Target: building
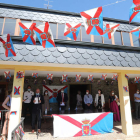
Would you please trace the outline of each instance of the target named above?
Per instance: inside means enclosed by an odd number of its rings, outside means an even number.
[[[54,84],[59,85],[60,84],[59,80],[63,74],[68,74],[71,78],[71,82],[65,84],[69,85],[75,85],[74,79],[76,74],[81,74],[83,78],[87,78],[88,74],[94,74],[96,83],[85,82],[87,83],[81,82],[77,85],[86,85],[84,89],[89,89],[92,94],[94,90],[94,96],[97,91],[101,86],[95,86],[100,78],[102,74],[107,74],[110,80],[113,74],[119,74],[118,83],[114,81],[114,85],[113,90],[115,88],[116,92],[119,96],[121,105],[122,132],[127,135],[133,135],[131,111],[129,92],[124,92],[123,86],[128,86],[128,82],[125,77],[125,73],[133,79],[140,74],[140,43],[138,38],[130,33],[129,32],[136,27],[140,25],[139,23],[135,23],[129,24],[129,22],[121,20],[106,18],[104,18],[104,25],[107,23],[119,23],[120,25],[118,29],[115,33],[111,40],[99,36],[87,35],[85,31],[83,24],[82,26],[77,41],[71,40],[63,36],[65,23],[68,22],[82,23],[82,18],[81,20],[80,14],[53,10],[28,7],[22,6],[4,4],[0,3],[0,31],[1,35],[11,33],[13,42],[17,56],[12,58],[8,57],[5,57],[5,52],[1,43],[0,46],[0,73],[3,77],[3,72],[6,70],[10,70],[13,75],[14,75],[12,84],[12,79],[7,87],[21,86],[21,92],[23,94],[24,84],[24,78],[21,80],[16,79],[16,74],[19,70],[25,72],[25,76],[29,76],[33,84],[31,77],[32,72],[38,72],[42,77],[46,77],[47,73],[54,73]],[[56,47],[52,48],[43,48],[37,41],[37,45],[31,45],[23,43],[18,23],[21,21],[22,23],[29,22],[36,22],[38,25],[46,21],[50,23],[51,28],[55,41]],[[10,136],[10,131],[17,125],[20,120],[21,116],[22,104],[22,94],[18,96],[13,93],[12,98],[12,102],[11,111],[17,111],[16,117],[10,117],[9,138]],[[106,83],[102,81],[101,82],[102,87],[106,93],[106,101],[109,95],[110,89],[105,87]],[[16,105],[12,104],[16,101]],[[1,82],[5,82],[2,79]],[[69,99],[70,97],[70,92],[69,93]],[[43,80],[44,78],[40,79]]]

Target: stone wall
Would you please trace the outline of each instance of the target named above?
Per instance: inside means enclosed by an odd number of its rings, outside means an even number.
[[[83,78],[82,77],[81,82],[78,82],[78,84],[91,84],[91,94],[92,94],[94,99],[95,99],[95,95],[97,94],[98,89],[101,89],[102,90],[105,97],[105,101],[108,102],[108,98],[111,91],[114,90],[115,94],[119,97],[118,92],[118,82],[116,81],[115,80],[113,84],[111,84],[112,79],[111,81],[111,79],[107,79],[104,81],[102,80],[101,79],[100,84],[97,84],[99,79],[94,79],[93,83],[89,82],[90,81],[83,82]],[[36,79],[30,76],[26,76],[25,79],[29,79],[29,83],[24,82],[24,91],[26,91],[28,85],[31,85],[33,91],[36,92],[34,91],[38,88],[40,89],[42,94],[43,94],[43,88],[42,81],[45,80],[46,80],[46,85],[49,85],[50,84],[48,80],[47,80],[43,77],[38,77],[37,80],[37,84],[34,84],[34,80]],[[70,95],[69,90],[69,85],[72,84],[77,84],[77,83],[76,81],[75,83],[75,78],[69,77],[71,80],[70,82],[64,83],[63,84],[61,83],[60,82],[61,77],[54,77],[52,82],[51,85],[68,85],[68,96]],[[13,79],[13,75],[12,77],[8,83],[8,89],[12,89]],[[53,110],[57,110],[58,109],[58,105],[56,104],[50,104],[50,108],[51,106]],[[6,81],[3,76],[1,80],[0,81],[1,82],[2,82]],[[140,84],[137,84],[137,86],[140,90]],[[129,82],[134,81],[134,79],[130,79]],[[108,85],[107,82],[105,82],[108,81]],[[67,108],[69,107],[68,105]],[[69,103],[68,104],[69,106]]]

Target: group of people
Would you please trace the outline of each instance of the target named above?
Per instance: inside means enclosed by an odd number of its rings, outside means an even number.
[[[44,97],[41,93],[40,95],[40,89],[36,89],[36,93],[34,95],[34,93],[31,89],[31,85],[27,86],[27,91],[24,92],[23,101],[23,116],[26,117],[27,111],[27,109],[29,109],[32,129],[32,133],[34,133],[35,129],[35,121],[37,116],[38,126],[37,125],[39,134],[41,131],[41,115],[45,113],[45,109],[49,110],[49,95],[47,90],[44,91]],[[81,93],[82,92],[78,91],[77,98],[77,109],[83,109],[82,104],[83,100],[86,108],[84,109],[88,109],[92,110],[93,104],[93,98],[91,94],[90,95],[89,90],[86,90],[86,94],[85,94],[83,99],[82,98]],[[109,97],[109,105],[110,111],[114,113],[114,121],[120,121],[119,109],[118,105],[119,101],[118,97],[114,94],[114,91],[111,91],[111,93]],[[63,90],[62,88],[60,93],[58,93],[57,98],[59,109],[64,110],[65,110],[66,106],[67,106],[68,96],[65,92],[64,94],[64,88]],[[104,95],[103,95],[101,90],[99,88],[98,93],[95,97],[95,101],[94,104],[97,109],[101,109],[105,107],[105,100]],[[9,94],[5,100],[2,105],[5,109],[10,110],[12,95],[12,91],[9,91]],[[6,134],[6,123],[5,125],[2,134]],[[136,100],[139,101],[140,101],[140,97],[136,96]],[[9,118],[9,111],[6,115],[6,118]]]
[[[119,97],[118,99],[117,95],[114,94],[114,90],[113,92],[112,90],[109,96],[109,107],[110,111],[114,113],[114,121],[120,121],[119,104],[120,106],[119,101]],[[98,93],[96,94],[95,99],[94,105],[96,109],[101,109],[105,108],[105,99],[101,89],[98,89]],[[93,103],[93,98],[91,94],[89,94],[89,90],[86,90],[86,94],[84,96],[83,100],[85,105],[85,109],[91,109],[92,111]],[[82,98],[81,93],[82,92],[78,91],[77,98],[77,104],[76,109],[82,110],[83,109],[82,104]]]

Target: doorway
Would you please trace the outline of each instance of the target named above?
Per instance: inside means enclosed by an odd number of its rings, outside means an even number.
[[[77,100],[77,95],[78,91],[81,91],[82,100],[83,99],[87,89],[88,91],[89,89],[89,93],[91,93],[91,84],[78,84],[74,85],[70,85],[70,106],[71,110],[74,110],[76,106],[77,102],[76,98]],[[83,105],[83,109],[84,107],[84,102],[82,103]]]

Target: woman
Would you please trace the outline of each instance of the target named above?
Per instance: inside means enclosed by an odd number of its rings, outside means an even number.
[[[117,95],[114,94],[114,91],[111,91],[111,93],[109,97],[109,105],[110,111],[114,113],[114,119],[113,117],[114,121],[120,121],[119,107],[118,107],[117,103],[119,100],[117,96]]]
[[[77,98],[77,110],[82,110],[83,109],[82,104],[82,102],[81,91],[78,91]]]
[[[3,138],[8,136],[8,128],[9,124],[10,112],[11,103],[12,91],[8,91],[8,95],[2,105],[6,110],[7,108],[7,111],[9,112],[5,113],[5,120],[2,133],[2,140],[3,140],[5,139]],[[6,92],[7,92],[7,91],[6,90]]]
[[[47,111],[49,111],[49,97],[48,90],[45,90],[44,93],[44,104],[42,104],[42,114],[45,114],[45,110],[47,107]]]
[[[105,107],[105,101],[103,93],[102,95],[102,90],[100,89],[98,89],[98,94],[96,94],[95,99],[95,107],[97,107],[97,109],[101,109]]]

